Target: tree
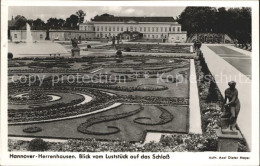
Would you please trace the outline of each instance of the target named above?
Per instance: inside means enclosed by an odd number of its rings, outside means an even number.
[[[40,29],[38,30],[42,29],[45,29],[45,25],[44,21],[43,21],[39,18],[35,19],[37,20],[33,20],[32,24],[33,22],[33,29],[37,30]]]
[[[182,25],[182,29],[188,31],[188,36],[193,33],[204,32],[209,32],[214,31],[215,27],[214,25],[215,15],[216,8],[208,7],[186,7],[184,10],[177,19],[178,22]]]
[[[45,24],[49,27],[47,28],[56,29],[62,29],[65,24],[65,20],[61,19],[53,18],[51,18],[47,20],[47,24]]]
[[[182,13],[177,17],[177,21],[182,25],[182,29],[187,31],[187,35],[190,36],[196,33],[207,33],[211,32],[216,33],[221,33],[228,34],[231,38],[239,40],[238,42],[243,44],[247,43],[251,43],[251,8],[244,7],[240,8],[229,8],[227,11],[223,6],[217,9],[212,7],[186,7]]]
[[[15,29],[26,29],[24,27],[26,26],[27,20],[24,16],[18,15],[15,17],[15,24],[14,25]]]
[[[85,15],[86,17],[86,12],[85,14],[82,10],[78,10],[76,13],[76,14],[78,17],[79,18],[78,23],[83,23],[84,19]]]
[[[79,17],[76,15],[72,14],[69,18],[66,19],[66,27],[70,29],[78,29],[78,23]]]

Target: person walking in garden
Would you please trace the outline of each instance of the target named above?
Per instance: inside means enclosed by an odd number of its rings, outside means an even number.
[[[230,81],[229,83],[228,81],[229,89],[228,87],[225,91],[225,94],[224,105],[227,112],[229,113],[230,117],[229,123],[229,127],[231,130],[235,129],[235,127],[237,119],[240,109],[240,102],[238,98],[238,90],[234,87],[236,86],[236,82],[234,81]]]

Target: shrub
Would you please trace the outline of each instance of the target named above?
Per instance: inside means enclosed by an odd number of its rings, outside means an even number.
[[[9,60],[13,59],[13,54],[9,52],[8,53],[8,58]]]
[[[87,48],[91,48],[91,45],[87,45]]]
[[[128,47],[127,46],[124,50],[126,51],[124,52],[130,52],[132,50]]]
[[[211,80],[210,82],[210,86],[208,91],[207,100],[206,98],[207,102],[217,102],[218,100],[217,87],[214,81]]]
[[[28,147],[28,151],[46,151],[47,149],[47,144],[44,140],[40,138],[36,138],[36,139],[31,140]]]
[[[120,57],[122,56],[122,51],[121,50],[117,50],[116,55]]]

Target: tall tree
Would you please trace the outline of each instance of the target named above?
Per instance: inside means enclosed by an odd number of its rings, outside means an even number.
[[[206,33],[210,32],[219,33],[223,33],[227,34],[234,39],[238,39],[239,43],[247,43],[247,42],[251,43],[251,8],[245,8],[247,7],[239,8],[230,8],[227,10],[223,7],[217,9],[212,7],[186,7],[182,13],[177,17],[177,21],[182,25],[182,29],[188,31],[188,36],[192,35],[196,33]]]
[[[27,22],[27,20],[24,16],[18,15],[15,17],[15,24],[14,25],[15,29],[25,29],[25,26]]]
[[[83,23],[84,21],[84,17],[86,16],[86,12],[85,14],[82,10],[78,10],[76,13],[76,14],[78,17],[79,18],[78,23]]]
[[[37,20],[33,20],[33,29],[38,30],[45,29],[45,25],[44,21],[43,21],[39,18],[35,19]]]
[[[69,29],[78,29],[78,23],[79,17],[76,15],[72,14],[69,18],[66,19],[66,27]]]

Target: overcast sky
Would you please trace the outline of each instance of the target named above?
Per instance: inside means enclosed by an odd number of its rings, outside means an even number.
[[[134,7],[128,6],[101,6],[81,7],[83,6],[77,7],[71,7],[64,6],[60,7],[33,6],[12,6],[10,7],[9,8],[8,17],[9,21],[12,17],[12,16],[21,15],[25,16],[28,19],[35,19],[39,18],[46,22],[49,18],[53,17],[60,18],[64,19],[64,20],[72,14],[75,14],[77,10],[82,10],[86,13],[85,20],[89,21],[91,17],[92,18],[96,15],[100,15],[104,13],[113,14],[111,15],[120,16],[171,16],[175,18],[177,16],[186,8],[184,7],[140,7],[132,6]]]

